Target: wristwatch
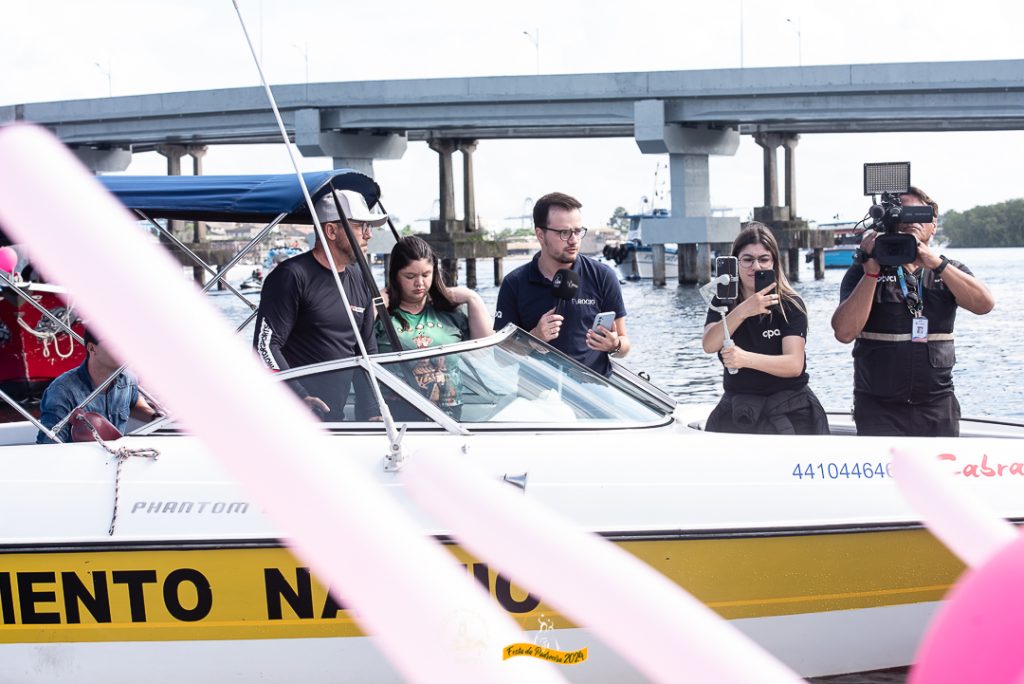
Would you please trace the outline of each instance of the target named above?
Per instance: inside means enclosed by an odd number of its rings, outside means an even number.
[[[620,352],[622,343],[620,337],[617,341],[617,344],[615,348],[611,351],[609,353],[610,356],[616,356]]]
[[[933,274],[937,275],[941,274],[944,269],[949,265],[950,261],[944,255],[940,255],[941,264],[933,270]]]

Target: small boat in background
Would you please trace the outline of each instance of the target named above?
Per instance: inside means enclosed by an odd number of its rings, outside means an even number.
[[[262,268],[258,267],[254,269],[249,277],[242,281],[239,287],[240,290],[260,290],[264,281]]]
[[[630,227],[625,240],[616,245],[606,244],[602,252],[606,262],[610,262],[622,280],[635,280],[653,278],[653,255],[651,246],[644,243],[642,236],[642,225],[644,220],[662,220],[670,217],[668,209],[655,209],[649,214],[628,214],[623,217],[630,220]],[[677,246],[669,243],[665,248],[665,268],[668,273],[678,273]]]
[[[852,265],[854,252],[860,243],[864,229],[860,223],[854,222],[819,223],[816,229],[821,230],[832,231],[834,243],[832,247],[825,247],[824,252],[824,265],[825,269],[834,268],[840,268],[845,269]],[[807,261],[813,260],[813,254],[808,253]]]

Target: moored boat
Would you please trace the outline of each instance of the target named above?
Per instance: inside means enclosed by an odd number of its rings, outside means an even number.
[[[840,268],[845,269],[853,264],[853,255],[861,240],[864,228],[863,224],[852,222],[837,222],[833,223],[818,224],[817,229],[822,230],[831,230],[833,235],[833,246],[824,248],[824,268]]]
[[[615,269],[622,280],[634,280],[649,279],[653,277],[653,254],[651,246],[642,240],[643,221],[662,220],[670,216],[666,209],[658,209],[648,214],[628,214],[623,217],[630,220],[630,227],[625,240],[616,245],[605,245],[602,255]],[[678,266],[677,246],[673,244],[665,246],[665,267],[667,273],[677,273]]]

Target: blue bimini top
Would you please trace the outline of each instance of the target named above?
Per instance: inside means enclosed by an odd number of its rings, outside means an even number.
[[[142,212],[150,218],[267,223],[285,213],[284,223],[311,224],[312,220],[296,174],[276,174],[272,175],[196,176],[101,176],[97,179],[128,208]],[[371,177],[350,169],[303,173],[309,193],[314,202],[332,186],[340,190],[353,190],[362,193],[371,208],[379,201],[380,187]]]

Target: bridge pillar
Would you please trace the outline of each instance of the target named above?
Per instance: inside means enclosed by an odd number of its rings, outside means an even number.
[[[188,155],[192,158],[193,166],[193,175],[198,176],[202,175],[202,161],[208,149],[207,146],[188,146]],[[193,243],[200,243],[206,240],[206,223],[201,221],[196,221],[194,227]]]
[[[679,244],[679,283],[703,282],[710,279],[710,253],[713,246],[731,242],[739,230],[739,219],[735,217],[711,217],[709,155],[734,155],[739,143],[739,132],[733,129],[717,129],[704,126],[687,126],[668,122],[664,100],[644,100],[634,103],[634,137],[643,154],[669,154],[672,207],[670,217],[645,219],[642,228],[644,242],[651,245],[670,243]]]
[[[375,159],[394,160],[403,157],[407,147],[407,139],[404,134],[394,133],[379,133],[368,131],[349,133],[322,129],[321,110],[310,108],[296,111],[294,117],[295,143],[303,156],[319,157],[324,156],[331,157],[335,169],[348,168],[361,172],[371,177],[374,176],[373,163]]]
[[[762,208],[782,210],[778,205],[778,166],[777,149],[782,143],[782,135],[775,133],[755,133],[753,137],[756,143],[763,148],[763,162],[764,204]],[[767,220],[787,220],[789,217],[787,212],[776,211]],[[755,220],[764,221],[764,219],[758,217],[755,208]]]
[[[782,144],[785,149],[784,161],[785,171],[785,202],[791,217],[798,216],[796,205],[796,168],[795,149],[799,141],[799,134],[790,134],[783,137]]]
[[[103,149],[94,147],[76,147],[71,150],[76,156],[88,169],[94,173],[119,172],[126,170],[132,161],[132,152],[131,147],[125,148],[107,148]]]
[[[166,157],[167,161],[167,175],[172,176],[182,175],[182,158],[187,155],[192,158],[193,168],[193,175],[202,175],[202,160],[208,149],[205,145],[161,145],[156,148],[158,153]],[[199,221],[193,221],[193,245],[200,245],[207,242],[206,223]],[[206,275],[205,269],[201,266],[195,264],[190,260],[186,263],[192,263],[194,281],[201,286],[204,282]],[[176,235],[182,228],[185,222],[178,220],[169,220],[167,229]],[[161,234],[161,242],[169,243]],[[218,289],[225,289],[219,282]]]
[[[797,215],[796,202],[796,168],[795,149],[799,141],[799,134],[757,132],[753,138],[764,150],[764,206],[754,208],[754,219],[768,225],[772,230],[780,249],[780,267],[792,282],[799,282],[800,250],[804,248],[813,250],[815,279],[824,278],[822,248],[830,244],[831,236],[815,230],[810,230],[807,223]],[[784,165],[785,171],[784,183],[785,203],[781,207],[778,203],[778,164],[777,149],[781,144],[785,149]]]
[[[192,158],[193,170],[193,175],[198,176],[202,175],[202,161],[208,149],[207,146],[196,145],[187,147],[188,155]],[[198,245],[207,242],[207,227],[205,222],[197,220],[193,222],[193,243]],[[201,285],[203,283],[206,273],[202,266],[195,265],[193,268],[193,277],[195,281]],[[218,282],[218,290],[226,290],[223,279]],[[224,264],[217,264],[218,268]]]
[[[476,233],[478,229],[475,205],[475,183],[473,169],[473,154],[478,144],[477,140],[462,140],[457,143],[463,158],[463,175],[464,227],[466,233]],[[467,258],[465,266],[466,286],[473,289],[477,288],[476,258]]]
[[[431,236],[434,241],[451,241],[452,236],[462,230],[456,219],[452,159],[452,155],[458,146],[458,142],[452,139],[436,138],[428,141],[429,148],[438,153],[439,165],[439,219],[431,222]],[[458,285],[458,259],[452,255],[440,255],[446,285]]]
[[[445,283],[451,285],[458,285],[458,259],[466,259],[466,285],[474,289],[477,285],[476,260],[482,258],[495,258],[494,282],[499,285],[502,275],[501,259],[506,255],[506,247],[504,243],[483,240],[477,226],[475,203],[475,183],[472,157],[478,141],[446,138],[435,138],[428,141],[429,147],[438,153],[439,173],[439,219],[431,221],[431,230],[426,239],[440,260]],[[462,221],[456,218],[452,156],[457,149],[463,156],[464,184],[464,205],[465,217]]]
[[[167,176],[177,176],[181,175],[181,159],[187,152],[187,147],[183,145],[164,144],[157,147],[156,151],[167,159]],[[166,227],[167,231],[177,236],[182,229],[183,221],[175,219],[167,221]],[[167,249],[174,251],[172,244],[162,233],[159,237],[160,242],[164,244]]]

